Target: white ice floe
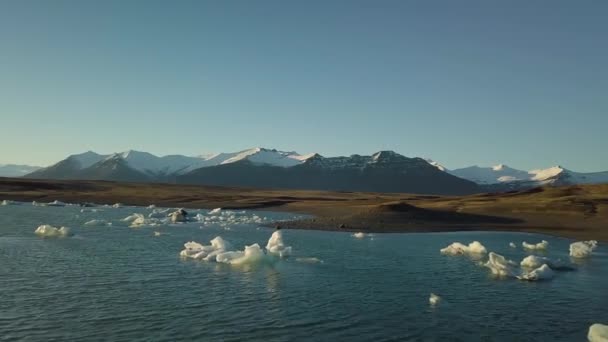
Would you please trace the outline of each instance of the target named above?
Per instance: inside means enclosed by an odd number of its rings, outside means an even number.
[[[152,204],[148,206],[147,205],[147,209],[155,209],[156,207],[156,205]]]
[[[122,208],[123,206],[123,204],[121,203],[116,203],[111,206],[113,208]]]
[[[291,254],[291,248],[284,245],[280,231],[276,231],[271,237],[268,242],[266,252],[256,243],[245,247],[243,251],[232,251],[229,243],[218,236],[211,241],[211,245],[206,246],[193,241],[184,244],[185,249],[180,252],[181,257],[196,259],[196,260],[213,261],[234,265],[239,265],[255,263],[270,262],[276,261],[276,256],[281,257]]]
[[[478,241],[472,241],[469,245],[465,245],[459,242],[455,242],[439,251],[443,254],[450,255],[465,255],[463,254],[475,255],[486,254],[487,252],[486,248]]]
[[[512,277],[516,275],[515,266],[517,264],[512,261],[507,259],[503,256],[490,251],[488,261],[483,265],[490,269],[494,275],[505,277]]]
[[[268,253],[277,255],[282,258],[290,255],[292,250],[291,246],[285,246],[283,241],[282,234],[281,230],[276,230],[271,236],[267,243],[266,248]]]
[[[16,202],[9,200],[3,200],[0,204],[0,205],[4,206],[17,204],[16,203]]]
[[[66,206],[66,203],[57,200],[47,203],[47,206],[62,207]]]
[[[433,307],[437,306],[441,303],[442,299],[441,297],[433,293],[431,293],[429,299],[429,304]]]
[[[322,263],[324,262],[320,259],[315,257],[300,257],[295,259],[297,262],[314,264],[315,263]]]
[[[572,243],[569,248],[570,256],[576,258],[585,258],[591,256],[592,252],[597,246],[598,242],[595,240],[591,240],[587,241],[581,241]]]
[[[112,223],[102,219],[93,219],[84,223],[85,226],[111,226],[112,224]]]
[[[588,333],[587,337],[590,342],[608,342],[608,325],[601,324],[597,323],[595,323],[589,327]]]
[[[234,265],[239,265],[259,263],[269,261],[268,256],[261,248],[257,243],[249,246],[245,246],[244,251],[238,251],[221,253],[217,255],[216,260],[217,262],[229,264]]]
[[[524,249],[533,250],[545,250],[548,248],[549,242],[545,240],[542,240],[542,241],[536,244],[531,244],[524,241],[523,243],[522,241],[522,245]]]
[[[43,206],[47,206],[47,203],[40,202],[34,201],[32,201],[32,206],[39,206],[39,207]]]
[[[221,237],[219,236],[210,241],[211,245],[206,246],[193,241],[184,244],[185,249],[181,251],[180,255],[183,257],[190,258],[198,260],[213,261],[218,254],[226,252],[231,249],[231,245]]]
[[[544,264],[549,264],[551,261],[547,258],[533,255],[529,255],[522,260],[520,264],[521,267],[530,268],[537,268]]]
[[[42,237],[66,237],[71,235],[70,229],[66,227],[57,228],[50,225],[41,225],[35,230],[35,234],[36,234]]]
[[[143,214],[135,213],[133,214],[128,216],[122,219],[121,221],[128,222],[132,222],[136,220],[141,218],[141,219],[145,218]]]
[[[101,211],[101,209],[91,208],[84,208],[79,211],[82,213],[89,212],[93,212],[93,213]]]
[[[158,237],[159,236],[163,235],[163,233],[158,231],[154,231],[154,236]]]
[[[366,237],[366,234],[362,232],[357,232],[351,235],[351,236],[356,238],[358,239],[362,239]]]
[[[554,272],[547,264],[543,264],[543,265],[529,272],[522,273],[521,275],[517,276],[518,279],[523,280],[533,281],[546,280],[552,279],[554,276]]]
[[[222,208],[216,208],[208,212],[209,215],[213,215],[218,214],[221,212]]]
[[[509,245],[511,248],[516,248],[517,247],[515,243],[514,242],[510,242]]]

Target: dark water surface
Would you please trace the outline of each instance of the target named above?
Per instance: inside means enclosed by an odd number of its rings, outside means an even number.
[[[585,341],[588,326],[596,322],[608,323],[608,255],[606,247],[601,245],[590,259],[578,262],[576,272],[558,272],[553,280],[542,282],[524,282],[512,279],[494,279],[488,270],[467,257],[442,256],[438,250],[454,241],[469,242],[477,239],[489,249],[518,262],[527,254],[520,247],[522,241],[535,242],[545,239],[551,242],[546,256],[567,259],[570,240],[530,234],[477,232],[412,234],[381,234],[357,240],[347,233],[284,230],[284,241],[293,247],[293,256],[270,265],[235,266],[180,259],[179,254],[185,242],[192,240],[206,244],[218,234],[238,248],[254,243],[264,246],[272,231],[248,220],[255,214],[269,219],[290,217],[283,213],[241,213],[244,224],[228,224],[229,231],[217,224],[193,223],[134,229],[119,220],[133,213],[150,213],[146,208],[107,208],[95,213],[81,213],[79,207],[39,207],[23,204],[0,207],[0,339],[32,341],[192,341],[514,341]],[[33,233],[40,223],[71,227],[75,235],[67,238],[40,238]],[[105,219],[113,222],[112,227],[90,227],[82,224],[91,219]],[[428,306],[430,292],[440,294],[446,303],[435,308]],[[320,264],[297,258],[314,258],[324,261]],[[516,250],[507,245],[512,241],[519,245]],[[167,233],[155,237],[153,231]]]

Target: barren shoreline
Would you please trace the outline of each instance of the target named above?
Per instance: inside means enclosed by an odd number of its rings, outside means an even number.
[[[482,194],[458,197],[454,196],[434,196],[393,193],[373,193],[285,190],[277,190],[162,184],[120,183],[101,181],[74,181],[36,180],[13,178],[0,178],[0,200],[36,201],[47,202],[58,200],[66,202],[108,204],[119,203],[144,206],[151,205],[209,209],[214,208],[286,211],[312,215],[312,218],[280,223],[283,228],[374,232],[379,233],[465,231],[481,230],[486,231],[509,231],[539,233],[578,239],[591,239],[608,241],[608,185],[594,185],[541,188],[526,191],[498,194]]]

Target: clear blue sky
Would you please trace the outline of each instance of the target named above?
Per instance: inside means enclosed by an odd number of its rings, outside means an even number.
[[[234,151],[256,146],[332,155],[366,154],[389,148],[407,156],[431,157],[450,168],[501,163],[525,169],[561,164],[576,171],[608,171],[608,1],[523,1],[433,1],[352,1],[250,1],[57,1],[4,0],[0,4],[0,163],[50,164],[70,154],[91,150],[107,153],[135,148],[161,155],[175,153],[195,155],[207,152]]]

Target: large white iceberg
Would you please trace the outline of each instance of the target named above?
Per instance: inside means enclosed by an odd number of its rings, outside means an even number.
[[[66,237],[71,235],[70,229],[66,227],[57,228],[50,225],[41,225],[35,230],[35,234],[36,234],[42,237]]]
[[[266,247],[268,253],[277,255],[282,258],[290,255],[292,250],[291,246],[285,246],[283,241],[282,234],[281,230],[276,230],[272,235],[268,241]]]
[[[531,244],[524,241],[523,243],[522,241],[522,245],[525,249],[532,250],[545,250],[548,248],[549,242],[545,240],[542,240],[542,241],[536,244]]]
[[[569,249],[571,257],[578,258],[585,258],[590,256],[595,248],[596,248],[598,244],[596,240],[590,240],[588,241],[583,241],[575,242],[571,244]]]
[[[260,263],[268,260],[268,257],[257,243],[252,245],[245,247],[244,251],[227,252],[218,254],[216,258],[216,262],[225,263],[233,265],[242,265],[247,264]]]
[[[587,337],[590,342],[608,342],[608,325],[601,324],[597,323],[595,323],[589,327],[589,329]]]
[[[486,254],[487,252],[486,248],[478,241],[472,241],[469,245],[465,245],[459,242],[455,242],[439,251],[443,254],[450,255],[478,254]]]

